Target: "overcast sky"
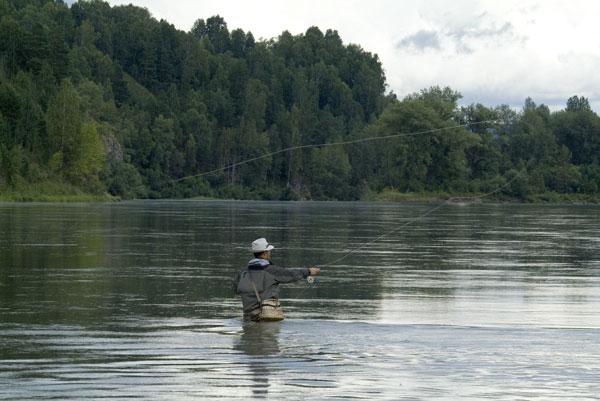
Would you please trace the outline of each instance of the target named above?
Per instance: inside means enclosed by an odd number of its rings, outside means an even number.
[[[328,29],[337,30],[345,44],[356,43],[369,52],[378,54],[386,73],[388,88],[401,99],[406,95],[434,85],[447,86],[463,94],[462,104],[479,103],[492,107],[505,103],[520,109],[526,97],[531,97],[537,104],[544,103],[554,110],[564,109],[568,97],[575,95],[586,96],[596,112],[600,112],[600,1],[558,0],[531,1],[527,0],[478,1],[472,0],[369,0],[305,0],[301,1],[265,0],[241,1],[225,0],[108,0],[112,4],[133,4],[147,8],[156,19],[163,19],[188,32],[197,18],[205,19],[218,14],[224,18],[230,31],[237,28],[252,32],[256,39],[277,38],[285,29],[294,34],[304,33],[310,26],[317,26],[324,32]]]

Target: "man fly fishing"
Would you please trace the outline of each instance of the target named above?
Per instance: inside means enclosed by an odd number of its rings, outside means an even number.
[[[248,266],[239,273],[233,283],[233,289],[235,293],[240,295],[242,300],[244,321],[275,321],[284,319],[279,300],[279,284],[297,281],[318,274],[320,269],[315,267],[307,268],[295,268],[285,269],[271,263],[270,254],[275,246],[269,244],[265,238],[259,238],[252,243],[252,251],[255,257],[248,262]]]

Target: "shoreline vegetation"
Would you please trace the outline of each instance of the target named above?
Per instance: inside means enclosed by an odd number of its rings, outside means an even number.
[[[518,198],[495,194],[486,196],[481,193],[451,193],[438,191],[434,192],[402,192],[388,188],[380,192],[367,194],[355,202],[410,203],[464,203],[468,204],[483,203],[537,204],[541,203],[562,204],[600,204],[600,196],[596,195],[576,194],[561,194],[550,192],[532,195],[522,198]],[[0,202],[13,202],[17,203],[38,202],[60,203],[77,202],[118,202],[124,199],[105,193],[100,195],[84,192],[80,189],[69,184],[48,183],[43,185],[31,185],[18,189],[0,189]],[[256,198],[248,199],[242,198],[203,196],[196,196],[188,198],[159,198],[165,200],[211,201],[254,200],[270,200]],[[312,199],[292,199],[288,201],[295,201],[312,202]]]
[[[423,202],[455,201],[468,202],[522,202],[597,203],[600,195],[600,119],[586,98],[574,94],[558,112],[527,98],[519,111],[512,105],[460,104],[461,94],[452,88],[436,86],[399,97],[389,89],[381,59],[358,44],[345,44],[337,31],[313,26],[300,35],[284,31],[277,38],[259,39],[239,28],[231,30],[221,16],[197,19],[188,32],[153,17],[147,9],[129,5],[113,5],[101,0],[62,1],[44,0],[0,1],[0,136],[0,201],[111,201],[121,199],[216,199]]]
[[[379,193],[364,198],[363,201],[410,203],[436,203],[445,202],[450,200],[450,203],[520,203],[524,204],[543,203],[566,204],[596,204],[600,203],[600,197],[597,195],[573,194],[561,194],[550,192],[532,195],[522,198],[511,197],[504,195],[499,195],[495,194],[487,196],[482,196],[485,194],[472,194],[466,193],[454,194],[439,192],[404,193],[394,190],[387,189]]]
[[[0,202],[112,202],[120,200],[120,198],[106,193],[100,194],[88,193],[77,187],[68,183],[51,182],[40,184],[21,184],[15,188],[4,188],[0,187]]]

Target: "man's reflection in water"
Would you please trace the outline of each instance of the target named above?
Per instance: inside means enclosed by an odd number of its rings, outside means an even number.
[[[277,357],[280,353],[278,341],[280,323],[269,323],[243,322],[243,334],[235,345],[235,349],[243,352],[249,356],[249,366],[253,376],[253,393],[255,397],[264,397],[268,394],[269,382],[269,376],[271,372],[270,366],[272,362],[272,358]]]

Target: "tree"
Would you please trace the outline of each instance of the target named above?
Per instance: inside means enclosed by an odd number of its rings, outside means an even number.
[[[61,1],[35,0],[0,1],[0,178],[17,186],[23,180],[67,180],[87,190],[93,187],[126,197],[191,196],[198,193],[240,197],[293,198],[294,194],[323,199],[352,199],[370,191],[390,187],[402,191],[490,192],[509,182],[504,193],[521,198],[546,191],[592,193],[599,192],[600,118],[591,110],[589,100],[579,95],[568,98],[565,110],[554,112],[528,98],[519,112],[506,105],[490,108],[478,104],[459,108],[460,93],[444,86],[430,86],[399,101],[394,92],[386,93],[386,78],[380,59],[357,44],[345,45],[337,31],[311,27],[297,36],[285,31],[274,39],[256,40],[251,33],[238,28],[230,32],[224,19],[218,16],[197,20],[189,33],[177,30],[171,23],[153,18],[147,9],[134,6],[113,6],[101,0],[75,2],[69,8]],[[216,173],[170,185],[174,179],[200,174],[234,164],[226,173]],[[358,140],[351,145],[320,145]],[[46,163],[50,168],[47,176],[39,172]],[[109,156],[103,164],[103,144]]]
[[[332,146],[326,146],[322,148],[313,148],[311,154],[310,164],[311,186],[311,194],[314,199],[334,199],[341,200],[350,198],[350,189],[349,182],[351,167],[348,156],[342,147]]]
[[[193,143],[188,136],[188,141],[194,144],[196,151],[195,155],[188,157],[195,160],[189,162],[190,168],[195,172],[197,168],[203,171],[209,171],[213,166],[214,161],[213,148],[213,135],[210,123],[206,114],[207,110],[203,103],[197,107],[191,108],[182,116],[182,124],[184,132],[189,134],[193,139]],[[186,147],[186,154],[188,152]]]
[[[157,82],[157,73],[156,69],[158,62],[158,55],[157,46],[151,38],[146,38],[142,46],[140,66],[141,83],[149,89],[154,89]]]
[[[246,53],[246,35],[242,29],[236,29],[231,32],[231,50],[234,57],[239,58],[243,58]]]
[[[209,53],[202,45],[200,41],[196,40],[187,40],[185,44],[185,55],[182,64],[181,81],[183,89],[187,90],[191,89],[196,90],[200,88],[207,83],[210,79]]]
[[[206,34],[206,23],[204,19],[197,19],[194,23],[190,33],[199,39],[203,38]]]
[[[82,122],[79,112],[79,99],[70,80],[65,78],[61,83],[60,87],[57,93],[50,102],[46,116],[48,129],[50,154],[54,160],[59,162],[57,166],[59,170],[64,172],[63,168],[69,169],[78,157],[76,149],[78,145]]]
[[[381,64],[375,54],[373,61],[371,61],[371,65],[366,61],[361,64],[358,72],[355,77],[352,89],[355,100],[360,103],[364,111],[364,118],[368,120],[373,115],[380,115],[382,106],[382,96],[385,89],[385,76]]]
[[[74,182],[84,182],[88,180],[96,181],[98,179],[97,175],[101,168],[105,156],[102,142],[100,141],[95,124],[91,123],[87,123],[82,126],[81,132],[73,142],[72,155],[67,159],[69,163],[65,172],[68,178]]]
[[[7,140],[10,140],[12,147],[12,143],[17,143],[14,132],[16,127],[19,123],[21,114],[22,100],[13,85],[8,82],[1,81],[0,84],[0,113],[4,118],[7,129]]]
[[[584,97],[573,96],[567,100],[567,104],[566,111],[577,111],[586,110],[590,111],[591,109],[588,99]]]
[[[571,154],[567,147],[561,147],[557,156],[556,165],[550,172],[551,181],[551,185],[554,190],[560,193],[568,193],[575,192],[581,180],[581,174],[576,166],[574,166],[570,163],[571,159]]]
[[[544,105],[537,106],[529,97],[525,102],[525,106],[519,120],[510,133],[508,151],[514,164],[521,160],[526,161],[532,161],[536,163],[543,163],[550,162],[554,157],[557,152],[557,144],[550,124],[551,116],[548,107]]]
[[[263,131],[265,127],[265,116],[268,92],[268,88],[258,80],[252,79],[247,81],[244,98],[244,111],[243,113],[246,118],[254,122],[258,131]]]
[[[464,150],[475,145],[477,141],[475,136],[460,128],[451,128],[456,124],[445,119],[449,116],[448,112],[456,107],[455,96],[444,97],[436,95],[444,92],[435,90],[432,97],[428,92],[409,96],[401,102],[393,103],[388,106],[376,124],[377,130],[380,136],[398,136],[382,141],[380,145],[381,161],[379,168],[379,187],[386,186],[404,191],[438,190],[465,181],[469,172]],[[444,93],[452,94],[451,89]],[[402,133],[411,134],[402,137]]]
[[[225,20],[218,15],[206,19],[206,23],[203,19],[197,19],[192,28],[191,33],[199,39],[206,37],[209,39],[217,54],[223,53],[230,48],[230,37]]]
[[[591,164],[585,165],[580,167],[581,176],[581,184],[578,191],[585,193],[590,194],[597,194],[600,190],[600,165],[596,163],[597,164]]]
[[[3,116],[1,111],[0,113],[0,145],[5,145],[3,146],[8,147],[11,143],[11,136],[10,127],[8,123],[4,117]]]
[[[505,181],[507,185],[501,187],[503,192],[511,196],[516,197],[523,199],[532,194],[531,188],[526,171],[523,169],[519,170],[513,169],[509,169],[505,174]]]
[[[0,13],[0,14],[5,16],[1,18],[0,25],[0,36],[2,39],[0,42],[0,51],[2,54],[4,59],[5,67],[10,74],[16,74],[19,67],[20,55],[23,44],[23,40],[24,34],[18,22],[6,14]]]
[[[175,131],[174,119],[166,118],[161,114],[153,122],[151,131],[154,145],[151,152],[150,161],[150,166],[160,170],[165,174],[169,172],[171,165],[171,157],[175,149],[174,143],[175,135],[174,129]]]
[[[146,196],[144,189],[143,181],[141,176],[134,166],[128,163],[118,163],[112,171],[111,175],[105,178],[108,190],[112,195],[119,196],[125,199],[132,199]]]
[[[402,136],[383,140],[378,143],[381,163],[377,168],[378,188],[388,187],[404,191],[418,191],[423,190],[427,179],[427,171],[432,162],[430,151],[431,141],[431,136],[422,135],[418,136]],[[378,136],[388,136],[431,129],[430,121],[437,119],[434,111],[425,107],[422,102],[416,102],[406,98],[405,101],[389,105],[375,125]]]
[[[48,59],[50,52],[48,33],[48,28],[38,23],[34,23],[32,29],[24,32],[19,53],[20,51],[20,64],[36,73],[40,71],[44,60]]]
[[[50,30],[48,41],[49,51],[48,59],[57,79],[60,80],[68,76],[70,72],[70,64],[68,56],[69,50],[64,38],[64,33],[59,27],[55,27]]]
[[[114,95],[114,99],[116,106],[120,107],[128,101],[129,95],[129,91],[125,79],[123,70],[118,63],[113,63],[113,71],[111,77],[112,90]]]
[[[34,159],[40,159],[46,156],[45,147],[46,149],[46,137],[45,117],[41,107],[38,102],[38,96],[35,85],[30,74],[20,71],[17,75],[15,82],[21,95],[20,115],[15,132],[15,141],[19,144],[32,155]]]
[[[587,107],[583,107],[574,106],[575,101],[571,97],[571,106],[568,105],[566,111],[559,112],[554,114],[552,120],[554,134],[559,145],[566,146],[572,154],[572,160],[575,165],[598,163],[600,160],[600,117]]]
[[[283,143],[287,145],[286,148],[297,148],[303,143],[302,132],[300,128],[300,110],[294,106],[291,111],[290,120],[291,123],[289,135],[289,139]],[[303,164],[302,151],[299,149],[294,149],[289,151],[288,152],[287,175],[287,186],[296,181],[302,169]]]
[[[17,186],[21,178],[25,164],[25,155],[21,146],[17,145],[9,149],[5,146],[0,144],[0,172],[2,172],[8,184],[13,187]]]
[[[185,172],[190,175],[196,173],[197,163],[197,148],[195,140],[193,135],[189,134],[187,139],[185,143],[184,154],[185,152]]]
[[[423,102],[425,106],[434,110],[442,120],[449,120],[454,119],[457,115],[457,101],[463,97],[459,92],[454,91],[449,87],[441,88],[438,86],[434,86],[427,89],[423,89],[420,93],[407,96],[407,100],[419,100]]]
[[[501,157],[500,143],[497,136],[499,127],[498,123],[491,121],[499,119],[499,112],[488,108],[480,104],[461,107],[461,113],[460,122],[468,125],[468,130],[473,134],[471,144],[465,148],[465,157],[470,170],[470,177],[474,179],[488,179],[497,175],[500,167]]]

